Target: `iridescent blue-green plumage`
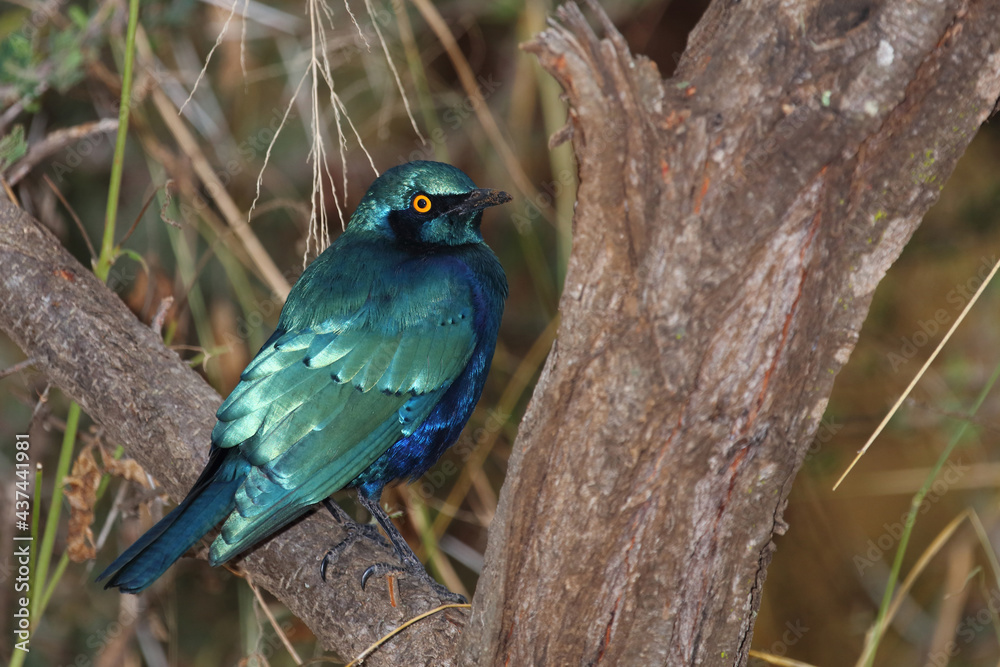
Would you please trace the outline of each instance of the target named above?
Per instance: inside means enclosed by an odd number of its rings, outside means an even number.
[[[224,519],[220,534],[211,545],[210,561],[214,566],[234,557],[343,487],[356,487],[368,507],[375,506],[385,483],[422,475],[458,437],[481,394],[493,354],[507,289],[503,269],[480,235],[481,209],[510,200],[504,192],[478,189],[462,171],[442,163],[412,162],[389,170],[375,181],[354,213],[345,232],[309,266],[292,289],[273,335],[242,373],[240,382],[218,410],[208,466],[183,502],[125,552],[98,577],[128,593],[143,590],[210,529]]]

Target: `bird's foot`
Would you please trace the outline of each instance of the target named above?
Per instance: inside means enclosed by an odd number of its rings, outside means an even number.
[[[377,495],[368,495],[359,489],[359,499],[362,504],[380,524],[389,536],[387,540],[372,524],[360,525],[355,522],[335,503],[329,499],[322,501],[335,520],[349,532],[345,538],[326,553],[321,564],[321,575],[325,583],[328,564],[337,560],[344,551],[356,542],[364,538],[374,540],[385,546],[393,548],[400,559],[399,564],[383,563],[376,563],[365,570],[361,578],[361,585],[363,590],[371,577],[393,574],[401,574],[415,577],[429,585],[441,599],[452,603],[469,604],[464,596],[452,592],[429,575],[378,503]]]
[[[346,537],[326,552],[322,560],[320,568],[321,577],[325,583],[327,579],[327,569],[330,564],[337,561],[341,555],[356,542],[367,539],[387,547],[392,547],[387,539],[383,536],[375,525],[369,524],[359,524],[353,521],[342,523],[347,533]]]
[[[394,564],[381,562],[372,565],[366,569],[361,578],[361,585],[363,590],[371,578],[393,574],[401,574],[415,577],[423,581],[432,588],[439,598],[455,604],[468,604],[468,600],[463,596],[453,592],[438,582],[428,574],[422,564],[416,560],[403,560],[401,564]]]

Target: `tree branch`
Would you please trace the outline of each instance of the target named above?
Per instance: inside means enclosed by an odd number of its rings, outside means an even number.
[[[177,501],[185,495],[204,465],[220,397],[149,329],[139,322],[115,294],[79,263],[34,219],[8,202],[0,200],[0,294],[0,326],[35,362],[35,366],[104,428],[110,440],[120,443]],[[394,558],[392,550],[364,542],[355,544],[328,571],[328,585],[319,576],[320,558],[344,534],[324,512],[314,514],[269,539],[237,562],[255,582],[271,591],[313,630],[327,648],[351,659],[402,622],[441,604],[431,590],[420,582],[399,578],[395,607],[391,606],[384,578],[370,582],[366,592],[360,589],[360,575],[369,564]],[[449,609],[426,619],[394,638],[366,660],[366,664],[448,664],[468,612],[463,609]],[[118,263],[108,279],[111,288],[129,283],[132,264]]]
[[[1000,2],[769,2],[714,2],[692,34],[675,78],[663,82],[654,64],[631,53],[601,9],[593,7],[606,36],[598,40],[575,4],[562,6],[552,26],[526,47],[565,88],[580,179],[573,248],[562,298],[559,334],[525,416],[490,533],[485,567],[461,651],[461,664],[745,664],[774,534],[782,533],[785,498],[823,414],[835,376],[852,351],[876,286],[911,235],[1000,93]]]

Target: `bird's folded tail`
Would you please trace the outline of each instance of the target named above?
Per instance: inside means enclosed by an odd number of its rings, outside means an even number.
[[[225,453],[233,451],[213,449],[208,465],[188,495],[182,502],[127,549],[97,577],[97,582],[111,576],[104,588],[117,587],[124,593],[138,593],[148,587],[193,545],[231,512],[235,506],[234,494],[246,475],[237,474],[236,466],[227,464]]]

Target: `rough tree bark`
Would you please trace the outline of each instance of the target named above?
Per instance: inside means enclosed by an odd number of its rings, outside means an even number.
[[[953,166],[1000,95],[1000,2],[769,1],[713,3],[693,33],[674,78],[664,82],[653,63],[630,54],[623,39],[599,11],[606,38],[599,41],[574,5],[560,8],[559,21],[527,47],[566,90],[581,184],[558,336],[523,422],[493,524],[472,618],[462,637],[462,665],[633,665],[744,664],[761,592],[790,485],[822,417],[835,375],[851,353],[877,284],[919,223]]]
[[[494,525],[472,615],[456,609],[432,616],[385,644],[367,664],[743,664],[786,495],[826,403],[835,375],[852,350],[876,285],[900,251],[1000,93],[1000,1],[714,2],[692,35],[674,79],[663,81],[654,65],[629,53],[622,38],[598,10],[606,38],[599,41],[573,4],[530,48],[566,89],[581,185],[559,334],[522,426]],[[0,207],[0,324],[49,379],[71,396],[178,498],[201,470],[218,397],[38,224],[6,203]],[[399,606],[391,607],[382,582],[361,593],[356,572],[387,554],[368,544],[350,550],[327,586],[318,577],[318,558],[339,533],[330,520],[316,514],[260,546],[242,562],[246,570],[300,616],[330,648],[350,657],[406,619],[437,604],[429,590],[402,579]]]

